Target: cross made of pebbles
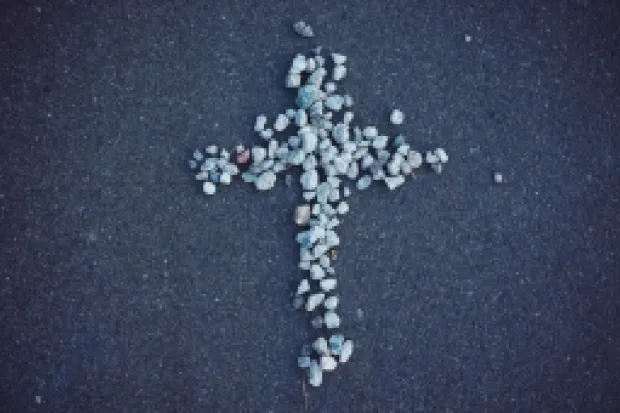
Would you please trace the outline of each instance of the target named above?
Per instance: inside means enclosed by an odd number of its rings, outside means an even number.
[[[300,178],[303,201],[295,210],[294,222],[303,228],[295,237],[300,249],[299,269],[305,274],[300,280],[293,301],[294,308],[308,312],[310,324],[318,331],[317,337],[312,343],[302,346],[298,359],[299,367],[306,370],[309,385],[320,386],[323,380],[323,372],[332,371],[350,359],[355,344],[341,332],[342,323],[338,311],[337,279],[333,261],[341,241],[336,231],[341,222],[341,218],[349,212],[348,198],[354,190],[364,191],[375,182],[382,182],[391,190],[395,190],[426,163],[438,174],[449,159],[446,150],[439,148],[422,153],[410,147],[403,135],[392,137],[381,133],[375,126],[369,125],[362,127],[354,124],[353,101],[350,95],[339,93],[337,83],[343,80],[347,73],[347,56],[337,53],[323,55],[320,47],[311,52],[294,56],[284,83],[286,87],[296,91],[295,107],[287,109],[269,121],[266,115],[257,115],[253,129],[264,143],[250,148],[239,145],[230,151],[213,145],[195,151],[189,165],[202,185],[205,195],[214,195],[220,187],[230,185],[233,179],[240,176],[244,182],[254,185],[258,191],[267,191],[275,186],[278,174],[291,167],[300,167],[303,171]],[[389,116],[392,125],[403,124],[404,114],[396,108]],[[315,34],[306,24],[298,24],[293,29],[305,38]]]

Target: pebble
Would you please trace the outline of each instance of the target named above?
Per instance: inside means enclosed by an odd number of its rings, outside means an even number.
[[[258,165],[260,163],[265,159],[266,159],[267,152],[266,148],[258,146],[252,148],[251,152],[253,163],[254,165]]]
[[[320,386],[322,383],[322,370],[317,361],[316,360],[312,360],[308,370],[308,381],[311,386],[316,387]]]
[[[293,30],[299,35],[303,37],[309,38],[314,37],[314,32],[311,26],[303,21],[298,21],[293,24]]]
[[[306,302],[306,310],[309,312],[314,311],[314,309],[322,303],[325,297],[325,293],[316,293],[309,296]]]
[[[435,154],[440,163],[444,164],[448,162],[449,158],[446,152],[443,148],[438,148],[435,150]]]
[[[358,190],[364,190],[368,188],[372,182],[372,177],[368,175],[364,175],[364,176],[360,178],[357,182],[356,186]]]
[[[310,269],[310,275],[313,280],[319,280],[325,277],[325,270],[318,264],[313,264]]]
[[[339,81],[345,78],[347,73],[347,70],[345,66],[341,65],[336,65],[333,70],[333,74],[332,76],[335,81]]]
[[[353,350],[353,342],[352,340],[348,340],[343,343],[341,352],[339,358],[340,363],[346,363],[350,358],[352,354]]]
[[[299,356],[298,359],[298,366],[303,369],[308,368],[310,367],[312,359],[308,356]]]
[[[398,175],[398,176],[389,177],[385,177],[384,180],[390,190],[393,190],[404,183],[405,179],[402,175]]]
[[[316,189],[318,184],[318,174],[315,168],[310,170],[306,171],[302,174],[300,178],[300,182],[304,190],[308,191]]]
[[[375,138],[377,135],[378,137],[378,129],[374,126],[366,126],[363,130],[362,132],[364,137],[369,138]]]
[[[267,117],[266,116],[261,114],[262,115],[257,116],[254,127],[254,131],[256,132],[260,132],[264,130],[267,121]]]
[[[312,347],[319,355],[330,355],[329,350],[328,341],[323,337],[319,337],[313,342]]]
[[[390,122],[395,125],[399,125],[403,123],[404,119],[404,115],[403,112],[397,109],[394,109],[391,114],[390,117]]]
[[[325,278],[320,281],[320,285],[321,289],[325,292],[328,292],[336,288],[337,282],[338,281],[334,278]]]
[[[336,369],[338,363],[337,362],[333,357],[329,356],[322,356],[320,360],[320,365],[322,370],[325,371],[332,371]]]
[[[420,167],[421,166],[423,162],[423,158],[421,153],[417,151],[410,151],[408,154],[408,161],[412,168],[416,169]]]
[[[504,179],[502,174],[498,172],[495,172],[493,176],[494,181],[496,184],[500,184],[504,182]]]
[[[206,180],[203,184],[203,192],[208,195],[212,195],[215,194],[216,190],[216,187],[214,183],[207,181]]]
[[[290,121],[286,114],[279,114],[276,119],[275,123],[274,124],[274,129],[279,132],[283,131],[288,126]]]
[[[323,303],[324,307],[328,310],[334,310],[338,307],[339,300],[338,296],[331,296],[327,298],[326,298]]]
[[[306,279],[302,279],[299,284],[297,290],[297,295],[301,295],[306,293],[306,292],[310,291],[310,285],[308,280]]]
[[[340,325],[340,318],[335,312],[331,311],[327,311],[324,316],[324,323],[326,328],[330,329],[334,329],[339,327]]]
[[[310,205],[304,204],[306,205],[301,205],[296,207],[295,214],[295,223],[300,226],[307,225],[310,219],[311,211],[311,209]]]
[[[328,343],[328,348],[331,354],[337,356],[341,354],[343,343],[344,345],[345,337],[341,334],[334,334],[329,338]]]
[[[269,170],[267,170],[259,175],[255,182],[255,186],[257,190],[263,191],[272,189],[275,185],[275,183],[277,178],[275,173]]]

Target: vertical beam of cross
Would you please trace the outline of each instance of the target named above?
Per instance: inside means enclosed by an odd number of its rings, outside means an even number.
[[[303,169],[300,179],[304,203],[296,207],[294,221],[304,229],[297,234],[296,240],[300,247],[299,269],[309,274],[300,279],[292,305],[308,312],[311,325],[320,332],[311,344],[303,346],[297,362],[300,368],[306,369],[309,385],[321,386],[324,371],[332,371],[350,359],[354,343],[340,332],[341,320],[338,314],[339,297],[336,292],[337,281],[333,264],[340,241],[336,231],[342,217],[349,212],[348,198],[353,190],[344,181],[354,182],[354,189],[364,191],[374,182],[382,180],[391,191],[398,188],[426,162],[438,174],[449,159],[442,147],[424,154],[411,148],[402,135],[391,138],[380,133],[375,126],[354,126],[353,99],[348,95],[338,94],[338,84],[347,74],[347,56],[333,52],[326,58],[319,47],[308,55],[298,54],[294,57],[285,80],[285,87],[297,90],[296,107],[277,115],[271,125],[265,115],[258,115],[253,129],[266,144],[247,148],[240,144],[231,151],[212,145],[204,149],[197,149],[189,163],[206,195],[214,195],[218,187],[230,184],[238,176],[261,192],[275,187],[278,174],[293,166]],[[389,120],[396,125],[403,123],[404,113],[394,109]]]

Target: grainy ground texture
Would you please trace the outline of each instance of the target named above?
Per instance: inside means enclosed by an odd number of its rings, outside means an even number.
[[[6,1],[0,7],[0,412],[17,412],[617,412],[620,407],[620,218],[620,15],[617,2],[578,0],[534,1],[251,1]],[[336,265],[342,302],[343,331],[357,342],[351,362],[326,376],[320,389],[304,388],[296,360],[300,346],[313,337],[305,317],[291,308],[291,295],[300,276],[292,215],[301,193],[295,174],[290,188],[281,178],[273,191],[259,192],[239,180],[208,199],[186,165],[194,149],[211,143],[229,147],[260,142],[251,130],[257,113],[274,116],[294,103],[294,95],[282,86],[291,58],[319,44],[349,56],[349,73],[341,86],[355,98],[356,121],[390,133],[403,132],[416,149],[445,147],[451,158],[441,176],[427,171],[391,193],[381,184],[353,195],[339,233],[342,243]],[[317,35],[313,40],[296,36],[290,27],[299,18],[311,23]],[[406,113],[404,125],[389,125],[389,111],[396,106]],[[501,172],[504,183],[494,184],[493,173]]]

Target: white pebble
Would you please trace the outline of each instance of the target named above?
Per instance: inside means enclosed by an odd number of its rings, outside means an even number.
[[[303,279],[299,284],[297,290],[297,295],[301,295],[304,294],[310,290],[310,285],[308,280],[307,279]]]
[[[279,114],[276,119],[275,123],[274,124],[274,129],[279,132],[283,131],[287,127],[289,123],[289,118],[285,115],[287,114]]]
[[[352,354],[353,350],[353,342],[352,340],[348,340],[343,343],[343,344],[341,352],[339,358],[340,363],[344,363],[348,361],[350,358]]]
[[[311,268],[310,269],[310,275],[313,280],[319,280],[325,277],[325,270],[318,264],[312,264]]]
[[[327,298],[326,298],[323,303],[324,307],[328,310],[334,310],[337,308],[339,300],[338,296],[331,296]]]
[[[337,282],[338,281],[334,278],[325,278],[320,281],[320,286],[323,291],[328,292],[336,288]]]
[[[321,369],[324,371],[331,371],[335,370],[337,366],[337,362],[333,357],[329,356],[322,356],[320,360]]]
[[[300,182],[304,190],[308,191],[316,189],[318,182],[318,172],[314,169],[306,171],[302,174],[300,178]]]
[[[335,81],[339,81],[343,79],[346,77],[347,71],[346,67],[342,65],[338,65],[334,67],[333,72],[333,76],[332,76]]]
[[[205,181],[203,184],[203,192],[208,195],[212,195],[216,192],[216,188],[215,184],[209,181]]]
[[[394,109],[391,114],[390,117],[391,124],[398,125],[402,124],[404,120],[404,116],[403,112],[397,109]]]
[[[311,386],[316,387],[320,386],[322,383],[322,370],[319,364],[316,360],[312,360],[309,367],[308,372],[308,381]]]
[[[260,132],[264,130],[267,121],[267,117],[266,116],[261,114],[262,115],[257,116],[254,127],[254,131],[256,132]]]
[[[324,293],[316,293],[309,296],[306,303],[306,310],[310,312],[312,311],[324,301],[325,295]]]
[[[438,148],[436,149],[435,150],[435,154],[440,163],[444,164],[448,162],[449,158],[446,152],[443,148]]]
[[[225,185],[229,185],[231,182],[231,176],[229,173],[225,172],[223,172],[220,176],[219,182]]]
[[[500,184],[504,182],[504,179],[502,174],[498,172],[495,172],[493,177],[496,184]]]
[[[324,323],[326,328],[330,329],[334,329],[339,327],[340,325],[340,318],[335,312],[331,311],[327,311],[324,316]]]
[[[329,355],[329,349],[327,340],[323,337],[319,337],[313,342],[312,347],[319,355]]]
[[[310,217],[311,207],[308,205],[301,205],[296,207],[295,214],[295,223],[300,226],[305,225],[309,222]]]
[[[389,177],[385,177],[384,180],[386,184],[390,190],[393,190],[404,183],[405,179],[402,175],[398,175],[398,176]]]

